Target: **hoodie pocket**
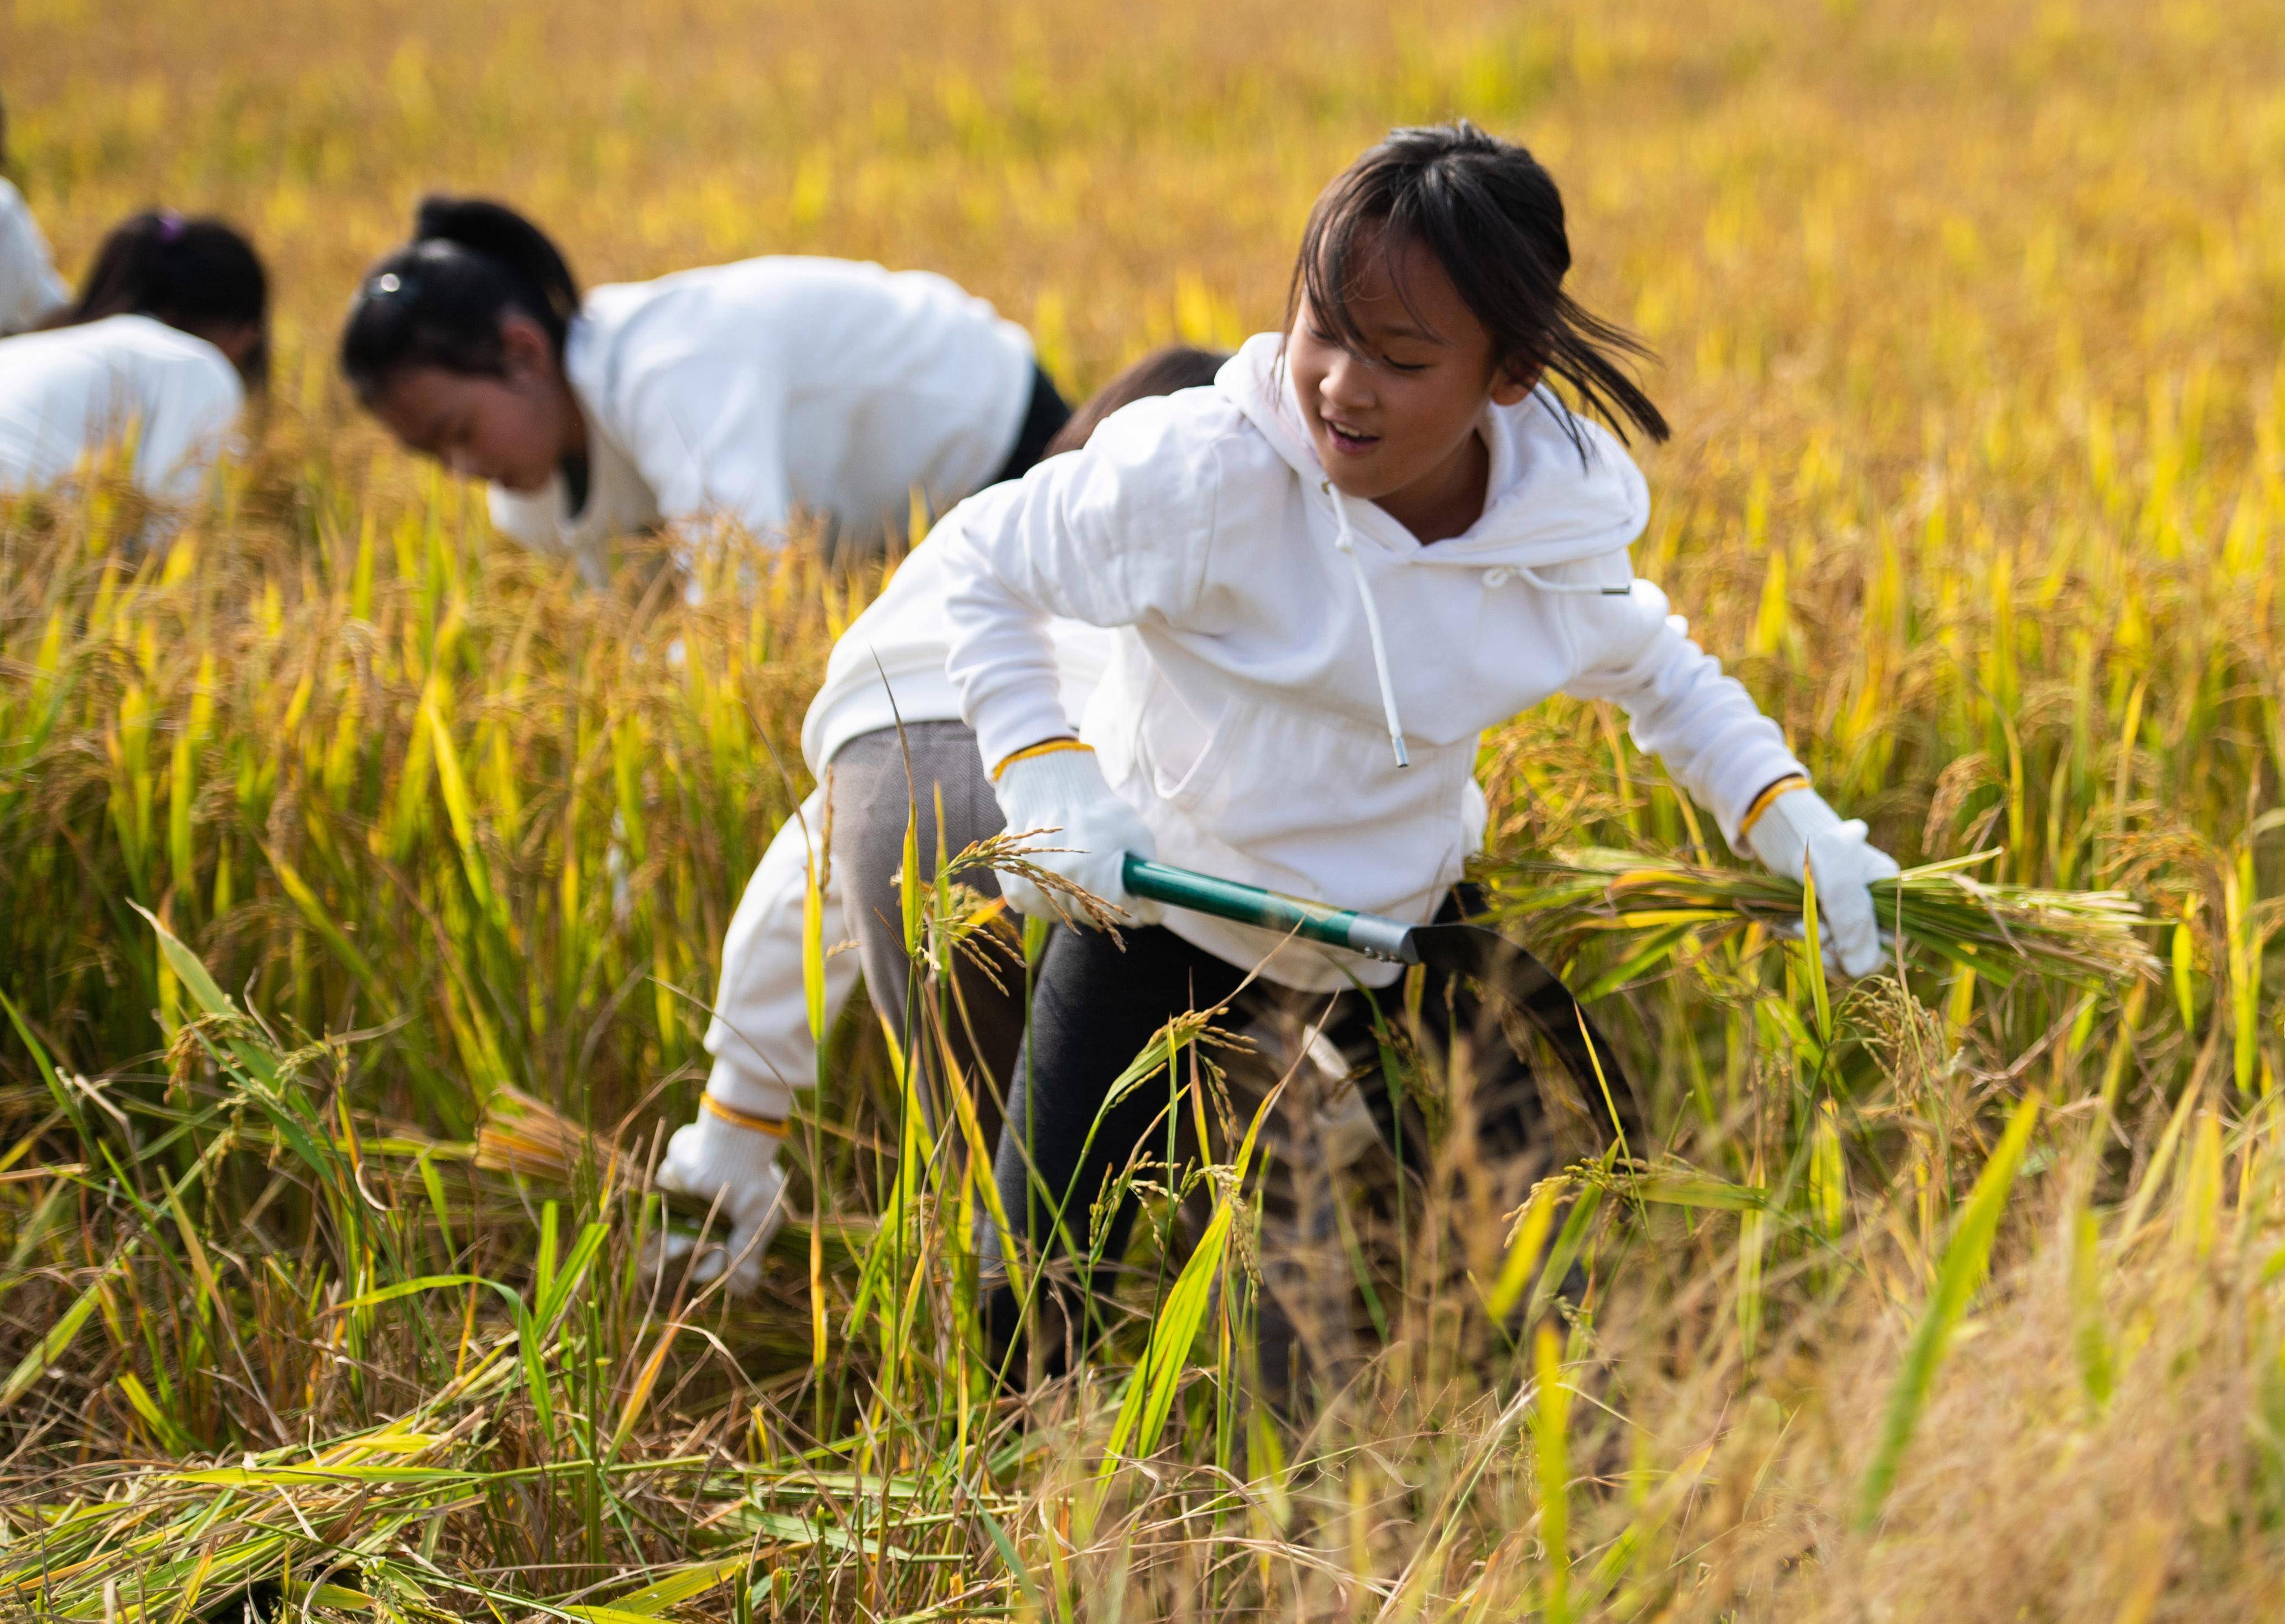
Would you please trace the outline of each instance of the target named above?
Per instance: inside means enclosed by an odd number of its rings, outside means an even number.
[[[1227,750],[1238,706],[1228,697],[1213,707],[1211,716],[1201,716],[1155,668],[1148,675],[1136,741],[1138,762],[1158,800],[1183,810],[1196,810],[1218,780],[1220,762]]]

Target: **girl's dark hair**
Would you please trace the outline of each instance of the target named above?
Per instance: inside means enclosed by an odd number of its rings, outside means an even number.
[[[375,263],[353,299],[342,337],[340,359],[343,373],[361,399],[369,402],[403,369],[427,365],[461,374],[499,375],[504,365],[499,324],[511,310],[527,316],[546,333],[559,359],[580,300],[578,286],[561,251],[535,224],[503,204],[483,200],[432,195],[419,205],[412,241]]]
[[[1289,294],[1288,326],[1302,295],[1327,330],[1344,345],[1361,346],[1363,338],[1350,308],[1357,253],[1374,248],[1386,257],[1406,241],[1417,241],[1435,255],[1469,309],[1492,334],[1496,365],[1541,369],[1569,384],[1582,404],[1625,437],[1628,422],[1656,442],[1669,438],[1666,420],[1619,360],[1648,358],[1651,352],[1637,338],[1576,304],[1561,286],[1572,262],[1560,192],[1545,169],[1522,146],[1498,139],[1464,120],[1450,125],[1396,129],[1333,181],[1312,208]]]
[[[259,389],[267,382],[269,283],[261,257],[245,236],[224,221],[210,217],[185,218],[169,209],[139,213],[115,225],[99,245],[77,297],[39,326],[53,330],[124,314],[142,315],[200,337],[211,339],[228,329],[252,326],[257,340],[238,367],[250,388]]]
[[[1083,447],[1104,418],[1137,400],[1212,383],[1221,365],[1229,358],[1229,352],[1174,344],[1151,352],[1122,371],[1088,398],[1047,444],[1041,455],[1051,456]]]

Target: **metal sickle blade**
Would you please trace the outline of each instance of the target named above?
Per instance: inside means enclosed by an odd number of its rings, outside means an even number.
[[[1420,962],[1433,969],[1470,977],[1517,1010],[1552,1048],[1607,1133],[1623,1137],[1626,1126],[1620,1117],[1633,1096],[1616,1050],[1554,973],[1528,950],[1491,929],[1458,922],[1417,926],[1407,932],[1406,943]]]

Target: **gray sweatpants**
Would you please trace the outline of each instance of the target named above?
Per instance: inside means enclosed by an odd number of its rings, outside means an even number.
[[[912,999],[910,967],[903,939],[898,883],[908,812],[917,805],[919,861],[923,873],[933,874],[940,851],[947,857],[1006,827],[970,728],[956,721],[930,721],[883,729],[852,737],[836,752],[829,765],[833,853],[870,1000],[895,1030],[917,1039],[923,1028]],[[991,970],[957,954],[950,1027],[958,1063],[970,1079],[986,1146],[994,1143],[1024,1029],[1025,978],[1021,959],[999,938],[979,936],[975,941],[991,961]],[[996,874],[978,868],[962,876],[962,882],[988,898],[999,895]],[[924,1073],[939,1087],[938,1067],[928,1063]],[[943,826],[936,820],[940,794]]]

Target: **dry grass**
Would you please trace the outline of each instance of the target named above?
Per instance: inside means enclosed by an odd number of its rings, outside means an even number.
[[[1831,4],[1294,6],[721,5],[113,7],[19,0],[0,29],[19,177],[75,265],[111,216],[154,197],[244,218],[280,271],[284,365],[261,447],[167,550],[133,554],[131,506],[106,486],[0,514],[0,1580],[12,1614],[178,1620],[270,1584],[318,1617],[1135,1617],[2186,1620],[2269,1614],[2284,1598],[2276,932],[2281,676],[2273,573],[2285,498],[2285,43],[2258,4]],[[1720,922],[1672,932],[1612,982],[1605,1013],[1653,1096],[1637,1164],[1574,1166],[1505,1234],[1449,1231],[1482,1185],[1457,1137],[1395,1230],[1363,1191],[1316,1245],[1324,1317],[1376,1324],[1372,1355],[1275,1406],[1248,1369],[1260,1235],[1228,1168],[1141,1171],[1209,1217],[1197,1251],[1159,1197],[1135,1255],[1136,1315],[1099,1361],[1021,1400],[996,1393],[972,1332],[974,1185],[957,1142],[931,1145],[877,1033],[844,1028],[795,1149],[802,1207],[752,1307],[648,1288],[635,1261],[660,1213],[630,1174],[690,1104],[717,943],[747,870],[798,788],[793,733],[831,638],[874,586],[786,553],[751,599],[693,611],[641,583],[588,596],[491,542],[475,501],[387,452],[326,380],[326,337],[355,274],[432,184],[502,191],[549,221],[593,280],[778,247],[943,268],[1030,324],[1074,384],[1171,335],[1224,340],[1276,320],[1299,219],[1321,180],[1390,122],[1463,111],[1532,142],[1567,184],[1587,294],[1657,342],[1677,443],[1649,459],[1658,512],[1637,559],[1787,726],[1827,790],[1908,863],[2003,847],[1991,883],[2133,895],[2157,978],[1997,977],[1921,953],[1904,985],[1827,989],[1793,945]],[[1706,856],[1702,824],[1600,710],[1557,703],[1488,741],[1496,878],[1585,846]],[[1186,1117],[1261,1092],[1238,1053],[1182,1043],[1156,1080]],[[597,1128],[630,1159],[590,1158],[534,1118],[478,1156],[483,1101],[507,1085]]]

